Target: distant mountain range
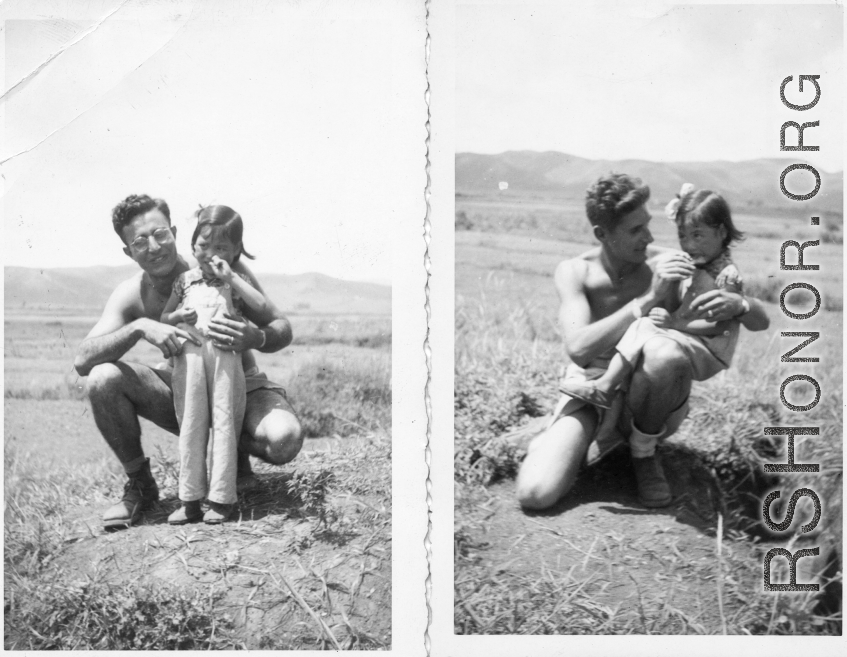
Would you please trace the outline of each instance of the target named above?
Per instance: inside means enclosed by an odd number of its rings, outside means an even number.
[[[542,192],[570,199],[583,199],[587,188],[599,177],[612,171],[623,172],[640,177],[651,189],[651,202],[665,204],[676,194],[683,183],[690,182],[698,187],[711,189],[724,195],[733,207],[743,207],[749,210],[777,211],[781,214],[786,211],[811,210],[840,215],[843,209],[843,172],[832,174],[819,170],[822,182],[820,191],[810,202],[801,204],[784,197],[779,188],[780,173],[791,163],[803,160],[761,159],[739,162],[653,162],[642,160],[592,160],[558,152],[511,151],[494,155],[467,153],[457,153],[455,160],[456,192],[465,194],[500,193],[499,182],[508,182],[508,193]],[[807,184],[812,176],[806,172],[794,172],[787,185]]]
[[[5,267],[5,307],[7,311],[48,310],[100,313],[115,286],[140,271],[135,264],[115,267],[100,266],[81,268],[45,268]],[[336,279],[319,273],[291,275],[261,273],[256,275],[265,292],[282,311],[293,314],[354,314],[391,315],[391,288],[385,285]]]

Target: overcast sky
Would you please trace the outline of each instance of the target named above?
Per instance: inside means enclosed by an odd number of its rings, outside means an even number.
[[[508,150],[555,150],[594,159],[636,158],[658,161],[740,160],[779,156],[779,128],[784,121],[820,121],[820,127],[806,130],[806,145],[821,145],[821,152],[802,155],[826,171],[842,170],[843,58],[843,8],[841,4],[793,6],[673,5],[668,3],[596,2],[589,5],[573,2],[557,4],[496,2],[459,5],[456,11],[456,63],[457,151],[496,153]],[[817,107],[804,112],[790,111],[779,99],[780,81],[793,74],[795,88],[799,74],[821,74],[822,97]],[[815,95],[793,96],[795,103],[802,104]]]
[[[21,2],[7,4],[5,33],[5,81],[6,99],[6,137],[2,149],[5,227],[4,264],[37,267],[129,264],[110,222],[111,207],[131,192],[166,198],[180,232],[180,251],[187,252],[197,204],[222,203],[234,207],[245,219],[245,247],[257,256],[254,270],[290,273],[317,271],[343,278],[389,282],[392,227],[399,221],[422,221],[422,217],[404,217],[397,193],[408,194],[409,167],[423,178],[425,105],[422,21],[390,2],[351,3],[338,1],[294,3],[170,0],[146,1],[94,0],[85,3]],[[25,77],[57,51],[63,51],[32,77]],[[43,19],[57,9],[79,13],[57,18]]]

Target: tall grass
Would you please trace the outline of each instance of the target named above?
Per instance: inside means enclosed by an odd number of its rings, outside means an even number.
[[[300,419],[304,437],[317,437],[337,435],[346,436],[359,434],[363,432],[388,431],[391,425],[391,395],[390,362],[387,355],[383,358],[371,358],[355,363],[347,362],[340,364],[327,358],[320,358],[304,365],[290,377],[289,395]]]

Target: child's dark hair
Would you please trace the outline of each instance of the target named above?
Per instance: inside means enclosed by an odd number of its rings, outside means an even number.
[[[734,226],[729,206],[725,199],[720,195],[709,190],[690,190],[681,197],[674,219],[677,225],[682,225],[685,219],[689,218],[694,222],[700,222],[714,229],[724,225],[727,234],[723,243],[724,248],[744,238],[744,234]]]
[[[222,205],[211,205],[198,208],[195,214],[198,220],[197,225],[191,239],[191,246],[194,247],[196,241],[201,234],[205,237],[213,231],[217,231],[234,244],[241,244],[241,250],[233,259],[233,263],[237,262],[241,254],[250,259],[256,259],[243,248],[243,222],[241,216],[230,207]]]
[[[586,214],[592,226],[600,226],[608,230],[614,230],[622,217],[648,202],[650,195],[650,190],[648,186],[643,184],[641,179],[623,174],[611,173],[600,178],[586,190]]]

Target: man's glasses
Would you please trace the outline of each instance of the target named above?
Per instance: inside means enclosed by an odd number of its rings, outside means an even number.
[[[139,236],[130,243],[130,246],[139,252],[144,252],[148,250],[150,237],[154,238],[157,244],[165,244],[173,241],[173,234],[169,228],[161,228],[156,230],[149,236]]]

